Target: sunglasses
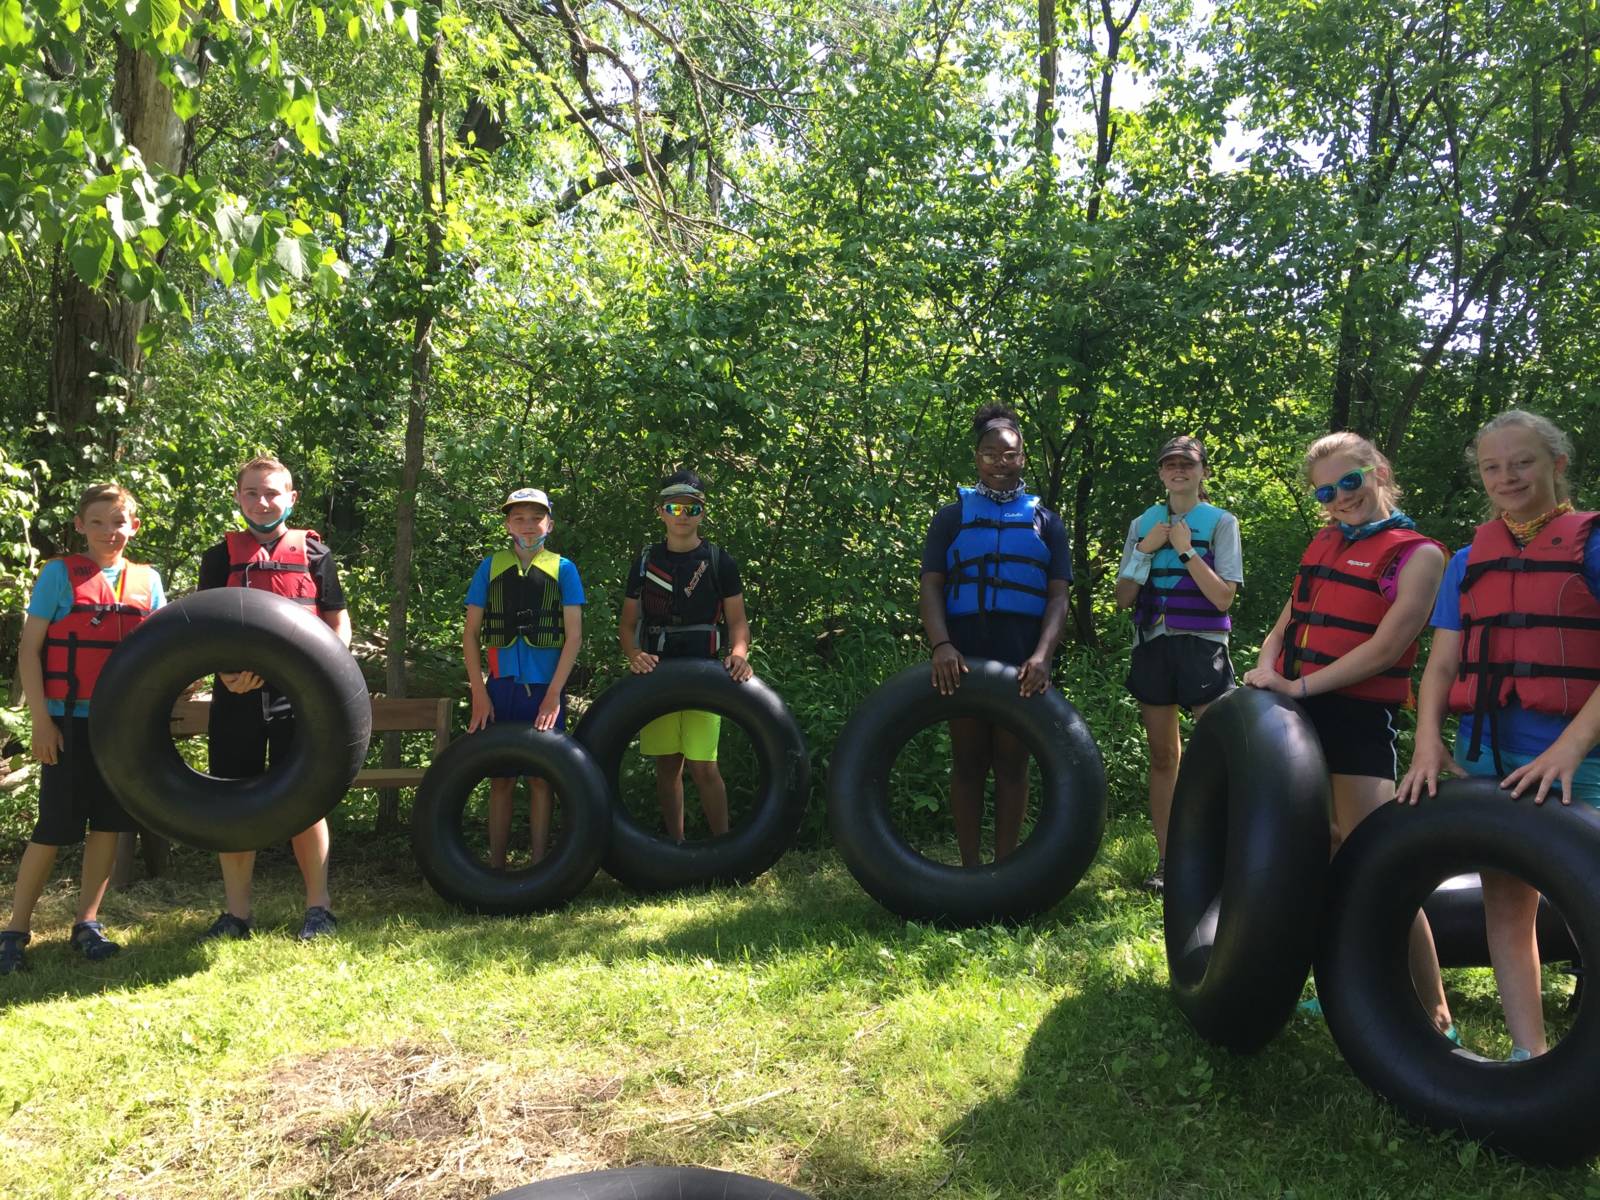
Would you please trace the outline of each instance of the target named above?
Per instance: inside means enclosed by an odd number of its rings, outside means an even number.
[[[695,502],[666,502],[661,505],[662,511],[670,516],[679,518],[700,516],[704,513],[705,507],[703,503]]]
[[[1354,492],[1363,486],[1366,475],[1375,470],[1375,466],[1367,466],[1351,472],[1338,479],[1336,483],[1315,488],[1312,493],[1317,501],[1324,504],[1330,503],[1335,499],[1336,491]]]

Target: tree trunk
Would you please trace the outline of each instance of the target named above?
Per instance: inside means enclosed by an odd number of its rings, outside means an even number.
[[[421,471],[432,359],[432,335],[436,314],[434,285],[441,272],[442,227],[439,215],[443,204],[444,161],[437,151],[442,138],[441,65],[443,38],[436,31],[425,52],[421,77],[417,129],[419,181],[424,217],[425,243],[424,271],[415,312],[410,387],[401,485],[397,503],[395,551],[387,628],[386,693],[393,698],[406,696],[407,615],[414,544],[416,497]],[[385,792],[380,799],[378,830],[391,831],[399,826],[398,793]],[[385,734],[383,765],[390,769],[400,766],[400,734]]]
[[[98,421],[98,403],[117,389],[131,386],[143,356],[137,340],[147,315],[148,302],[130,302],[108,291],[89,288],[69,270],[63,270],[57,280],[55,299],[55,335],[49,386],[50,407],[69,445],[76,447],[97,446],[108,459],[115,454],[117,430]],[[147,166],[179,170],[185,142],[185,129],[174,110],[171,91],[158,80],[156,63],[147,55],[118,43],[112,98],[129,142],[138,149]]]
[[[1036,93],[1034,143],[1036,200],[1042,208],[1053,191],[1054,177],[1054,132],[1057,108],[1058,80],[1058,64],[1056,0],[1038,0],[1039,74]]]

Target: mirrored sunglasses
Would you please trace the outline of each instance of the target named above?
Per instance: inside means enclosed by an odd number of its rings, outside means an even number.
[[[705,510],[704,504],[697,502],[666,502],[661,505],[662,511],[671,517],[693,517],[702,515]]]
[[[1363,485],[1366,475],[1376,469],[1374,466],[1367,466],[1351,472],[1338,479],[1335,484],[1326,485],[1313,489],[1313,494],[1317,501],[1324,504],[1332,503],[1338,491],[1354,492]]]

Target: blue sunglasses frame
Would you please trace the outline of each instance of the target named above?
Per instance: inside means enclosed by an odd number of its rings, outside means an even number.
[[[1313,490],[1312,494],[1318,502],[1325,504],[1331,503],[1339,490],[1350,492],[1358,490],[1363,484],[1367,475],[1376,469],[1376,466],[1365,466],[1346,474],[1337,480],[1335,484],[1324,485]]]

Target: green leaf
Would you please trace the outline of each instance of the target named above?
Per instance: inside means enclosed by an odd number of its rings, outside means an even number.
[[[111,265],[116,247],[115,241],[106,227],[97,221],[85,221],[74,228],[75,237],[68,249],[69,262],[80,279],[91,289],[98,288],[102,284]]]
[[[180,0],[138,0],[146,15],[148,31],[153,35],[160,35],[176,25],[181,14]]]
[[[292,312],[293,304],[291,294],[285,290],[280,290],[266,298],[265,305],[268,317],[276,327],[282,327],[288,320]]]
[[[20,0],[5,0],[0,5],[0,47],[22,46],[28,44],[33,39],[24,16]]]
[[[120,173],[112,173],[98,176],[83,187],[79,194],[80,201],[97,201],[103,199],[120,188]]]
[[[305,250],[301,239],[290,236],[286,236],[279,239],[274,249],[274,258],[278,263],[292,278],[300,279],[305,277],[307,266]]]
[[[219,6],[226,20],[230,23],[238,24],[238,16],[236,4],[236,0],[219,0]]]

